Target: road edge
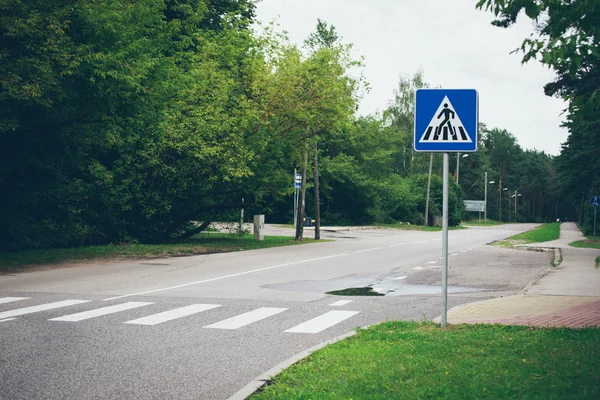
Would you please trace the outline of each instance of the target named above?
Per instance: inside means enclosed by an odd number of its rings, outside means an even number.
[[[354,330],[328,340],[296,354],[282,362],[255,378],[249,383],[237,392],[227,399],[230,400],[245,400],[271,379],[271,377],[275,376],[285,369],[308,356],[316,351],[336,342],[343,340],[356,334],[358,330]]]

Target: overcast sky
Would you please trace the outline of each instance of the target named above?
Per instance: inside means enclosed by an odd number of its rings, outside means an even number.
[[[356,54],[365,56],[364,74],[372,89],[362,100],[359,112],[365,114],[382,111],[393,98],[393,92],[401,75],[413,75],[419,68],[423,68],[426,81],[432,85],[444,88],[475,88],[479,91],[480,121],[491,127],[503,128],[511,132],[523,148],[540,150],[557,155],[569,132],[559,126],[564,117],[560,115],[567,105],[561,100],[544,96],[543,85],[554,79],[554,72],[534,61],[521,66],[521,54],[509,54],[534,30],[531,21],[523,17],[516,26],[506,29],[492,27],[493,14],[475,9],[476,0],[261,0],[257,9],[258,20],[266,23],[276,18],[293,42],[301,43],[315,28],[318,17],[334,25],[345,43],[353,43]]]

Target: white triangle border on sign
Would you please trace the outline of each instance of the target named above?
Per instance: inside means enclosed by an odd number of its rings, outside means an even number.
[[[422,133],[418,143],[474,143],[466,128],[462,122],[455,108],[450,101],[447,95],[445,95],[433,116],[430,122]],[[452,126],[456,128],[462,127],[467,138],[467,140],[463,140],[458,132],[456,136],[460,139],[454,140],[433,140],[434,135],[433,132],[428,140],[424,140],[428,130],[431,126],[435,130],[441,121],[437,117],[444,108],[444,103],[448,103],[448,108],[452,110],[455,114],[455,118],[451,120]]]

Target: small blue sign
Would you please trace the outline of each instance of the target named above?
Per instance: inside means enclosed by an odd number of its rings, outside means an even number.
[[[294,188],[296,188],[297,189],[302,187],[302,175],[300,174],[296,174],[294,180]]]
[[[596,196],[592,196],[590,200],[590,204],[594,207],[596,207],[600,206],[600,196],[594,195]]]
[[[473,89],[418,89],[416,93],[414,137],[414,149],[419,152],[472,152],[477,151],[478,133],[478,92]]]

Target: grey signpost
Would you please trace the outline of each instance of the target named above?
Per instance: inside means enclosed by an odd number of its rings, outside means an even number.
[[[448,214],[449,174],[449,153],[470,152],[477,151],[478,119],[478,95],[475,89],[420,89],[416,91],[414,141],[414,149],[418,152],[443,152],[442,244],[442,285],[441,290],[442,304],[441,327],[445,328],[447,324],[447,293],[448,271],[448,226],[449,218]]]
[[[299,205],[298,206],[299,198],[299,189],[301,188],[302,180],[302,176],[301,174],[297,174],[297,170],[295,168],[294,173],[294,231],[296,231]]]
[[[593,196],[592,196],[590,200],[590,204],[594,207],[594,237],[596,237],[596,215],[598,206],[600,206],[600,196],[595,195]]]

